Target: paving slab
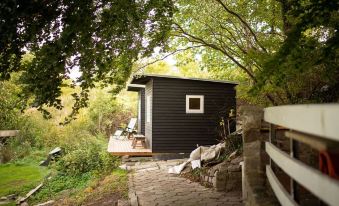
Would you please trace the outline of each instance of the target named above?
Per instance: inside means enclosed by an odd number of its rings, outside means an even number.
[[[211,188],[207,188],[197,183],[181,177],[180,176],[167,173],[168,168],[181,163],[184,160],[177,159],[179,160],[165,161],[141,162],[131,167],[133,171],[129,176],[129,186],[130,194],[133,194],[132,198],[135,202],[137,199],[137,205],[142,206],[162,206],[169,205],[173,206],[175,205],[190,206],[188,205],[199,206],[221,205],[230,206],[239,206],[243,205],[240,192],[218,192]],[[134,201],[134,205],[136,205]]]

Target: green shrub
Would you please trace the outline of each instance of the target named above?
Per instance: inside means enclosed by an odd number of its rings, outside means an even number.
[[[2,159],[2,162],[5,163],[18,159],[23,158],[31,153],[31,146],[29,142],[25,141],[24,141],[20,143],[14,138],[7,141],[6,145],[4,145],[0,146],[0,159]]]
[[[15,155],[14,154],[13,150],[9,147],[6,145],[7,146],[0,145],[0,162],[2,163],[6,163],[13,159]]]
[[[132,109],[123,104],[118,102],[114,97],[108,95],[104,95],[103,91],[96,91],[96,98],[90,102],[89,113],[88,129],[95,135],[99,133],[106,134],[104,135],[108,136],[113,133],[118,127],[122,126],[122,124],[127,122],[133,115]],[[137,102],[131,102],[130,105],[137,105]]]
[[[8,130],[17,129],[16,127],[20,118],[20,111],[21,105],[22,107],[24,103],[22,100],[19,95],[21,91],[21,89],[16,82],[18,78],[18,75],[13,73],[11,80],[5,81],[0,81],[0,130]]]
[[[55,195],[60,194],[61,192],[66,190],[69,193],[76,192],[76,190],[82,189],[86,187],[92,176],[90,173],[84,173],[84,174],[77,176],[70,176],[61,174],[54,176],[51,180],[45,181],[45,182],[44,186],[40,189],[38,193],[34,194],[34,195],[31,199],[32,202],[35,202],[44,201],[48,199],[55,198]]]
[[[122,123],[126,123],[131,116],[135,108],[131,108],[130,105],[136,106],[136,95],[131,99],[127,99],[130,95],[125,94],[118,98],[125,100],[121,102],[107,94],[107,89],[92,89],[91,94],[89,108],[83,108],[73,121],[66,125],[59,125],[71,111],[74,100],[71,95],[77,88],[73,89],[62,88],[62,94],[61,98],[64,107],[61,111],[54,108],[45,107],[52,115],[52,119],[44,119],[42,114],[35,108],[28,108],[23,112],[21,112],[21,106],[26,105],[30,105],[31,99],[27,102],[20,102],[19,94],[22,88],[13,79],[9,81],[0,82],[0,100],[0,130],[15,129],[20,131],[19,135],[10,139],[4,147],[0,148],[0,159],[6,162],[15,161],[20,161],[26,158],[30,158],[32,152],[39,150],[43,151],[47,155],[50,150],[56,147],[63,147],[66,151],[65,164],[68,168],[64,170],[71,170],[73,164],[80,167],[79,172],[95,170],[106,170],[114,166],[115,158],[106,153],[106,148],[98,148],[103,140],[107,145],[108,137]],[[17,74],[17,78],[21,75]],[[85,163],[81,164],[82,160]],[[104,152],[99,153],[100,150]]]
[[[120,160],[118,157],[110,155],[106,150],[101,147],[101,145],[93,143],[89,143],[79,146],[79,148],[69,152],[58,161],[56,165],[56,169],[61,172],[68,175],[79,175],[87,172],[94,171],[104,174],[112,170],[117,167],[120,162]]]

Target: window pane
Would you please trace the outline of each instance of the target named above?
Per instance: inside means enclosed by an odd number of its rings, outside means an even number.
[[[200,98],[189,98],[189,109],[195,110],[199,110],[200,108]]]

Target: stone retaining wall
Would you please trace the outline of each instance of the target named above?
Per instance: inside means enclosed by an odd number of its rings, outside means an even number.
[[[241,191],[241,169],[240,162],[242,161],[242,157],[238,157],[230,161],[226,161],[212,167],[206,171],[201,173],[201,180],[208,184],[209,184],[214,187],[217,191],[227,191],[225,192],[234,191]]]

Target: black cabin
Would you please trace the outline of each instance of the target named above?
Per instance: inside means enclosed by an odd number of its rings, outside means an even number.
[[[128,91],[135,91],[139,93],[138,118],[138,132],[146,136],[146,143],[149,148],[152,149],[152,153],[170,153],[189,152],[196,148],[197,145],[211,145],[217,143],[220,128],[219,124],[222,118],[227,118],[231,109],[236,109],[236,94],[235,87],[237,83],[225,81],[191,78],[185,78],[161,75],[143,75],[139,76],[135,76],[128,87]]]

